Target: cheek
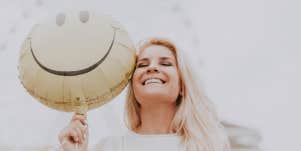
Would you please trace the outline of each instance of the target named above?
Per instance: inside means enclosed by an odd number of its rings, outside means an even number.
[[[137,70],[135,70],[134,74],[133,72],[132,82],[132,86],[134,90],[134,92],[140,89],[138,88],[141,87],[140,81],[142,73],[141,71]]]
[[[133,72],[132,84],[135,85],[133,84],[138,84],[139,82],[140,75],[141,75],[139,71],[137,70],[135,70],[134,74]]]
[[[170,70],[168,73],[171,81],[172,79],[173,83],[178,84],[180,83],[180,79],[178,71],[176,69],[172,69],[174,70]]]
[[[172,91],[169,93],[178,94],[180,91],[181,87],[180,86],[180,82],[173,82],[169,90],[170,91]]]
[[[177,71],[176,70],[171,72],[170,73],[171,76],[170,77],[171,82],[172,80],[171,85],[174,91],[176,90],[177,92],[179,90],[180,92],[181,87],[180,78]]]

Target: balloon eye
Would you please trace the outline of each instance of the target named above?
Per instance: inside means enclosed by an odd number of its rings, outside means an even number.
[[[62,26],[65,22],[66,15],[63,13],[59,13],[56,17],[56,23],[58,26]]]
[[[89,19],[89,12],[87,11],[81,11],[79,14],[79,18],[82,23],[86,23]]]

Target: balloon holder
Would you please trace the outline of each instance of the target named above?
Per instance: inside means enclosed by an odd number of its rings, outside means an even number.
[[[87,116],[88,107],[87,103],[83,97],[78,97],[77,96],[76,101],[73,102],[75,107],[75,112],[74,110],[75,114],[77,114]]]

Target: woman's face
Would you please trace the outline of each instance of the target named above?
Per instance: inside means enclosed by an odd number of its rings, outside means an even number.
[[[134,93],[137,100],[141,105],[147,104],[162,103],[175,104],[180,91],[180,80],[178,72],[177,63],[176,59],[172,51],[166,47],[158,45],[150,45],[140,52],[140,53],[137,57],[136,69],[134,73],[132,82],[133,88]]]

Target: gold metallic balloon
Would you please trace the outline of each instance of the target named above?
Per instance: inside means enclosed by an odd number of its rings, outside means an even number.
[[[69,112],[84,113],[91,109],[98,107],[109,101],[124,89],[132,75],[135,65],[135,49],[125,29],[119,23],[115,21],[109,16],[99,14],[94,12],[84,11],[75,12],[74,10],[69,12],[60,13],[34,26],[30,33],[25,40],[21,48],[19,60],[19,79],[28,92],[42,103],[53,109]]]

